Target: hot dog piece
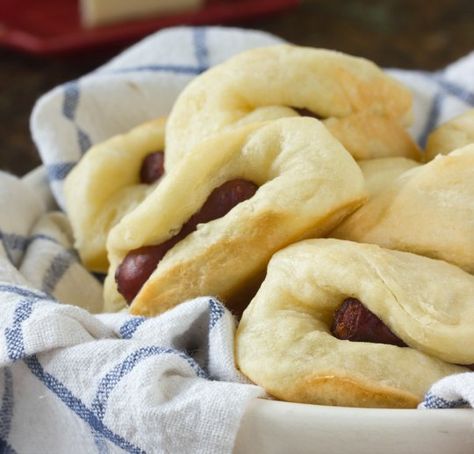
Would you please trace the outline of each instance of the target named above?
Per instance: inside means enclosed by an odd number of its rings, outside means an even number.
[[[148,246],[136,249],[128,253],[125,259],[117,269],[115,276],[119,293],[121,293],[128,303],[130,303],[148,278],[153,272],[159,262],[170,248],[180,240],[175,240],[176,237],[173,238],[157,246]]]
[[[148,155],[144,158],[140,171],[140,182],[147,184],[151,184],[161,178],[164,172],[164,153],[160,151],[161,152],[155,152]]]
[[[196,229],[198,225],[222,217],[239,203],[253,196],[259,187],[252,182],[242,179],[236,179],[227,182],[213,190],[201,209],[190,218],[182,227],[178,234],[159,245],[142,247],[129,252],[116,271],[115,278],[119,292],[123,295],[127,302],[130,303],[157,266],[168,250]]]
[[[367,342],[389,344],[401,347],[406,347],[406,344],[400,339],[373,313],[369,310],[356,298],[347,298],[335,313],[333,324],[331,328],[331,333],[339,339],[360,342]]]

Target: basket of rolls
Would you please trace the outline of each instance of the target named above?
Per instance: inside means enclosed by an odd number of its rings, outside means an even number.
[[[86,361],[84,339],[36,351],[37,364],[20,356],[53,394],[61,382],[70,392],[54,412],[62,414],[61,405],[81,421],[95,444],[133,452],[234,452],[238,453],[331,452],[375,452],[460,453],[473,451],[472,406],[474,402],[474,128],[471,83],[464,75],[474,60],[459,62],[441,76],[394,70],[388,73],[366,59],[330,50],[295,46],[258,32],[213,28],[183,28],[163,31],[134,46],[91,75],[53,90],[39,101],[32,116],[33,135],[45,164],[38,177],[48,174],[56,208],[62,210],[61,228],[84,276],[72,284],[81,315],[69,315],[71,337],[80,324],[90,335]],[[69,363],[91,363],[87,378],[77,369],[75,382],[58,373]],[[97,288],[93,310],[84,303],[90,282]],[[442,91],[447,106],[433,111],[433,100]],[[51,289],[41,289],[50,298],[71,303]],[[95,360],[94,347],[100,343],[101,361]]]

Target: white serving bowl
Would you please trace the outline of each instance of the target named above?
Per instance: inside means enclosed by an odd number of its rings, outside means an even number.
[[[324,406],[292,403],[259,399],[255,399],[248,407],[244,415],[235,445],[234,454],[306,454],[310,453],[335,454],[474,454],[474,411],[470,409],[417,410],[413,409],[370,409]]]

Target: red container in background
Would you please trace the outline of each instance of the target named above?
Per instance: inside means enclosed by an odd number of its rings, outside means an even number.
[[[274,13],[297,5],[300,0],[210,0],[198,11],[125,22],[93,28],[81,27],[78,0],[0,0],[0,45],[39,55],[66,53],[114,44],[122,44],[135,40],[162,28],[179,25],[192,25],[221,24],[242,21],[249,18]]]

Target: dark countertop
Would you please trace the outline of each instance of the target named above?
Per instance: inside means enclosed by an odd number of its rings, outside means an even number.
[[[439,69],[474,49],[474,2],[470,0],[439,0],[432,2],[421,0],[386,0],[380,1],[358,0],[305,0],[297,9],[274,16],[235,25],[269,31],[297,44],[330,48],[369,58],[382,66],[432,70]],[[108,48],[80,54],[42,58],[27,55],[0,48],[0,88],[0,169],[22,175],[38,165],[40,161],[30,137],[28,122],[31,110],[36,99],[42,94],[59,84],[78,77],[100,65],[119,52],[120,48]]]

